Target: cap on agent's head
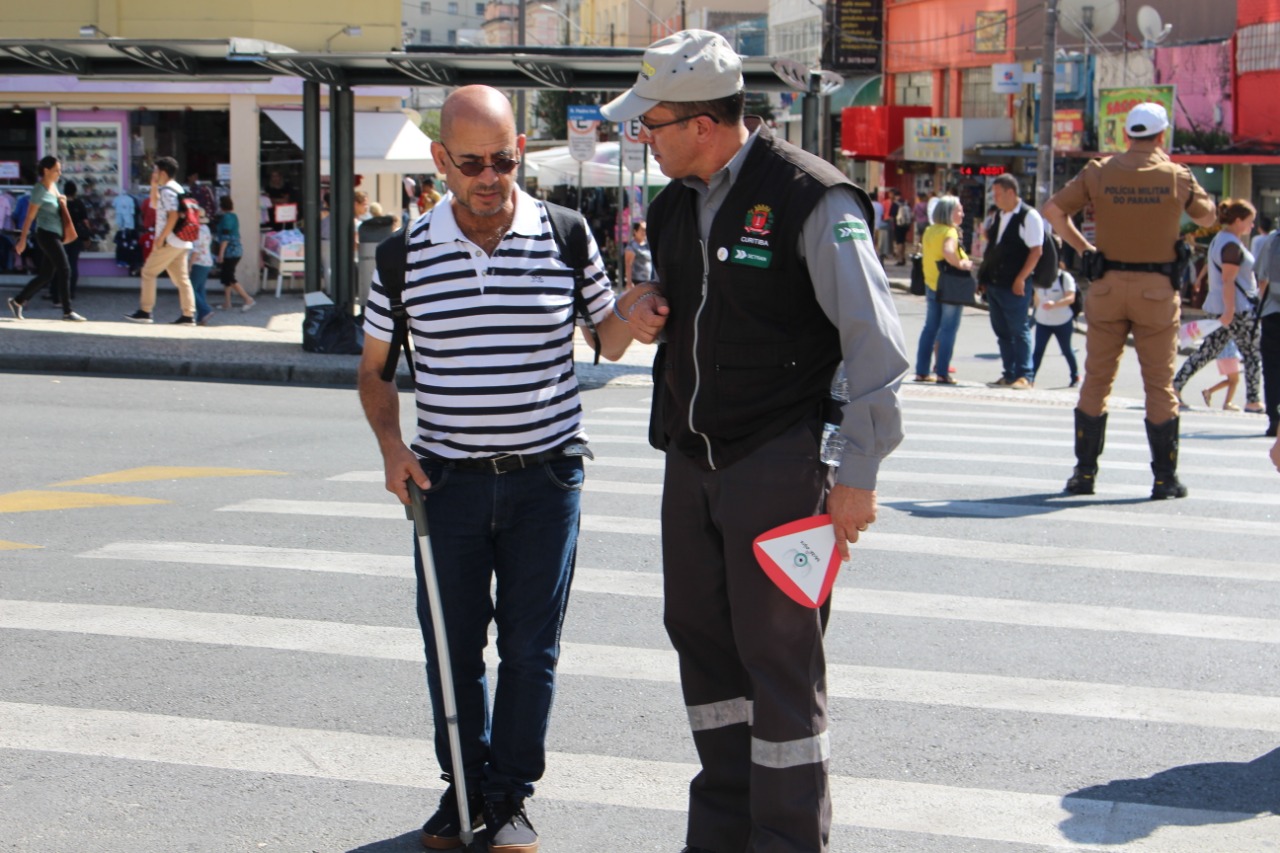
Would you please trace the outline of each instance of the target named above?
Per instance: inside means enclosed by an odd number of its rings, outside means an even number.
[[[1136,104],[1127,115],[1125,128],[1128,135],[1133,138],[1138,139],[1151,137],[1164,132],[1169,126],[1167,112],[1161,104],[1150,102]]]
[[[696,102],[717,100],[737,94],[744,89],[741,59],[724,37],[716,33],[697,29],[678,32],[653,43],[644,54],[636,84],[630,89],[600,109],[606,120],[620,122],[637,118],[662,102]]]

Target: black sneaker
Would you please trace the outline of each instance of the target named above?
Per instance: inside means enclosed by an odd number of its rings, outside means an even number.
[[[524,807],[524,798],[515,794],[509,794],[486,797],[484,804],[484,812],[489,849],[489,853],[538,853],[538,836],[528,819]]]
[[[442,796],[437,810],[424,824],[421,831],[420,840],[423,847],[432,850],[447,850],[461,847],[460,824],[458,816],[457,797],[454,786],[450,783]],[[473,832],[484,827],[483,800],[478,793],[478,780],[473,787],[468,785],[468,796]],[[447,773],[443,778],[449,781]]]
[[[181,316],[172,322],[171,325],[196,325],[195,318],[190,316]]]
[[[23,304],[15,299],[11,297],[7,299],[7,304],[15,319],[20,320],[24,320],[23,311]]]
[[[124,315],[127,320],[138,323],[144,323],[149,324],[153,322],[152,316],[149,312],[138,310],[131,314]]]

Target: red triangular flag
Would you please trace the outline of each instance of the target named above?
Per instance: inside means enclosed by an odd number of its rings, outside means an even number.
[[[841,562],[836,548],[834,531],[829,513],[790,522],[761,534],[753,541],[753,551],[763,570],[782,591],[798,603],[811,608],[821,607],[828,597],[836,578]]]

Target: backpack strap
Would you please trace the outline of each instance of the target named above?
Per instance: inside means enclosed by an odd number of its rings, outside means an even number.
[[[408,313],[403,301],[403,296],[407,267],[408,246],[412,224],[403,229],[405,235],[393,234],[379,243],[376,249],[376,267],[380,281],[389,299],[393,328],[389,351],[381,375],[382,381],[394,381],[398,361],[402,350],[412,379],[415,375],[411,339],[408,326]]]
[[[599,333],[587,307],[584,294],[586,283],[585,271],[589,262],[588,235],[586,223],[582,216],[577,212],[553,203],[544,202],[553,236],[562,259],[572,268],[574,276],[573,302],[576,315],[582,317],[593,343],[595,352],[594,364],[599,364],[601,347]]]

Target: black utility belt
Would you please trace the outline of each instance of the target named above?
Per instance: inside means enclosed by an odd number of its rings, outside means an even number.
[[[1176,262],[1158,263],[1135,263],[1114,261],[1107,258],[1104,262],[1104,271],[1117,271],[1140,272],[1157,273],[1170,276],[1175,270],[1177,266]]]
[[[534,454],[505,454],[489,457],[470,457],[455,459],[447,459],[436,457],[428,457],[432,461],[440,464],[444,467],[462,470],[474,470],[494,474],[499,474],[534,467],[555,459],[571,456],[584,456],[588,458],[595,458],[585,443],[575,441],[554,449]]]

